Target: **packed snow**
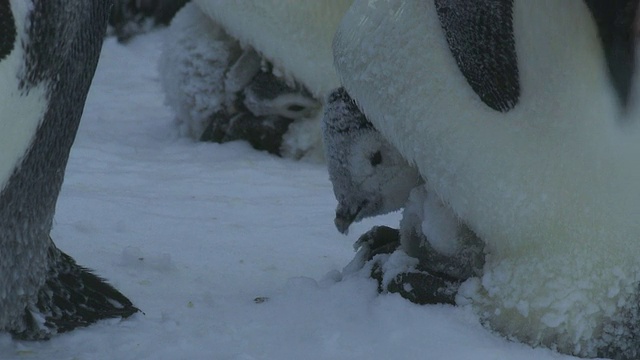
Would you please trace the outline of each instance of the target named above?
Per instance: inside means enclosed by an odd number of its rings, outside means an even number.
[[[181,136],[171,110],[164,105],[156,66],[165,29],[137,37],[124,46],[112,38],[107,39],[70,160],[58,204],[52,236],[58,247],[108,279],[144,312],[125,320],[109,320],[41,342],[18,342],[6,334],[0,336],[1,359],[230,359],[510,359],[571,359],[547,349],[534,349],[493,334],[479,323],[477,315],[467,309],[447,306],[418,306],[396,295],[377,295],[377,285],[364,271],[343,275],[341,270],[354,258],[353,242],[373,225],[398,226],[399,213],[368,220],[352,226],[349,236],[340,235],[332,224],[336,202],[324,163],[279,158],[254,150],[242,141],[224,144],[200,143]]]

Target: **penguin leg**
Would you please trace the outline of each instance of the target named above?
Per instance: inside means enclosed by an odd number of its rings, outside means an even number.
[[[90,325],[100,320],[112,318],[126,318],[140,311],[130,300],[103,279],[93,273],[89,270],[77,264],[73,258],[56,248],[52,241],[48,254],[48,258],[50,265],[44,286],[39,290],[36,303],[29,305],[25,311],[24,318],[26,329],[11,332],[13,337],[20,340],[45,340],[58,333],[66,332],[76,328]]]

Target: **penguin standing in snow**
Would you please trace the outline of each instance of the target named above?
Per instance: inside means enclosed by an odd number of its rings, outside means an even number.
[[[77,131],[87,94],[97,63],[107,23],[111,2],[103,0],[0,0],[0,147],[0,278],[0,329],[11,333],[19,339],[45,339],[57,333],[68,331],[106,318],[127,317],[138,311],[127,298],[103,280],[77,264],[71,257],[56,248],[49,235],[51,229],[57,197],[61,187],[70,149]]]
[[[335,65],[343,85],[378,131],[417,169],[426,181],[427,194],[434,194],[485,243],[486,261],[481,274],[462,283],[456,302],[473,306],[487,326],[511,338],[580,356],[636,359],[640,354],[640,295],[637,284],[640,280],[640,169],[640,114],[635,29],[639,0],[539,0],[486,0],[374,1],[356,0],[344,17],[334,40]]]

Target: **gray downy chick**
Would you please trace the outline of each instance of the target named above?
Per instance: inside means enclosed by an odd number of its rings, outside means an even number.
[[[328,170],[338,204],[336,211],[335,224],[340,233],[347,233],[350,225],[365,218],[388,213],[402,208],[408,199],[411,190],[423,183],[421,176],[401,155],[373,126],[359,109],[356,103],[342,87],[335,90],[329,95],[324,114],[322,126]]]

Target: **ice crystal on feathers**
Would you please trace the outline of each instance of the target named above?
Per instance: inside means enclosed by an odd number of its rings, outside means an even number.
[[[208,18],[193,4],[187,4],[176,16],[168,30],[162,54],[159,61],[159,71],[163,88],[166,98],[166,102],[176,113],[176,118],[183,134],[199,139],[207,124],[208,119],[221,108],[225,100],[225,73],[232,59],[238,57],[241,50],[239,44]]]
[[[236,140],[247,140],[254,148],[278,155],[300,158],[321,149],[318,123],[320,104],[301,84],[292,79],[281,76],[281,72],[251,46],[241,43],[227,34],[223,27],[204,15],[195,5],[187,5],[177,16],[171,27],[160,66],[161,74],[168,104],[176,110],[176,118],[184,133],[194,139],[221,143]],[[288,131],[291,124],[297,121],[316,124],[315,128],[308,126],[291,126],[296,131]]]

